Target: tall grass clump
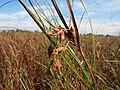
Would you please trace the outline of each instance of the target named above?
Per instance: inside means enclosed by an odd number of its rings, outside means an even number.
[[[24,8],[35,22],[42,31],[43,32],[28,32],[30,31],[24,32],[1,32],[0,35],[0,73],[1,71],[0,78],[0,89],[3,90],[100,90],[98,89],[105,90],[113,90],[111,89],[119,90],[120,84],[119,71],[120,71],[119,67],[120,63],[119,64],[120,52],[120,41],[119,43],[120,38],[115,36],[96,36],[92,33],[92,35],[80,35],[72,6],[74,0],[71,3],[70,0],[66,0],[67,9],[69,13],[70,18],[69,19],[71,23],[68,25],[59,7],[59,4],[57,4],[56,0],[39,0],[41,1],[35,0],[28,0],[29,4],[31,5],[32,9],[27,6],[22,0],[18,0],[19,2]],[[80,4],[83,6],[85,11],[82,16],[80,22],[79,27],[83,19],[85,13],[87,13],[92,32],[93,33],[92,23],[89,14],[85,5],[82,0],[80,0]],[[40,3],[44,4],[46,8],[45,12]],[[46,15],[46,11],[49,14],[50,15]],[[104,41],[106,38],[106,42]]]

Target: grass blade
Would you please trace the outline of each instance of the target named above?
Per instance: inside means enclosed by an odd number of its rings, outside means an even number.
[[[0,8],[1,8],[6,5],[16,0],[11,0],[9,1],[8,1],[5,3],[1,5],[0,4]]]
[[[70,28],[68,27],[66,22],[58,6],[55,0],[51,0],[59,16],[62,22],[66,29]]]

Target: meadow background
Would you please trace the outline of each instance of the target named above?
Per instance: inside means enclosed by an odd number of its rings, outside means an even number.
[[[104,13],[106,15],[100,15],[94,14],[100,11],[92,12],[92,10],[98,10],[100,7],[93,9],[92,4],[100,5],[104,2],[98,0],[97,3],[81,0],[76,2],[75,0],[71,0],[71,7],[73,8],[74,14],[70,19],[70,14],[71,14],[69,5],[66,2],[70,0],[63,1],[63,5],[59,0],[50,0],[52,1],[44,0],[33,0],[35,1],[30,0],[26,1],[22,0],[14,1],[16,0],[12,0],[5,3],[2,1],[0,17],[1,21],[0,22],[1,27],[0,38],[0,90],[119,90],[120,88],[120,48],[119,25],[119,8],[113,9],[112,5],[119,5],[114,3],[110,3],[112,10],[114,9],[115,11],[110,11],[108,15]],[[58,46],[56,43],[58,39],[55,38],[60,34],[53,36],[49,36],[47,33],[52,31],[54,27],[58,28],[60,24],[63,28],[66,28],[65,22],[68,26],[71,25],[76,31],[74,24],[76,24],[78,29],[79,35],[80,51],[76,50],[77,46],[72,44],[75,42],[69,43],[67,40],[64,44],[62,41],[62,46]],[[54,56],[49,57],[49,48],[53,48],[54,51],[61,47],[66,47],[66,51],[59,51],[62,53],[55,54],[55,58]],[[13,12],[21,9],[20,7],[24,6],[23,11],[9,15],[10,14],[8,6],[12,7],[16,7],[15,3],[22,5],[19,7],[17,6],[18,9],[13,9]],[[54,5],[56,1],[65,21],[61,18],[59,11]],[[107,8],[109,12],[108,7],[103,6],[102,10]],[[6,14],[7,11],[3,10],[7,7],[8,13]],[[97,24],[103,20],[105,20],[101,24]],[[75,17],[76,22],[72,19]],[[91,22],[92,20],[95,21],[97,22]],[[62,9],[63,6],[66,9]],[[77,38],[77,35],[74,36]],[[28,17],[32,19],[28,19]],[[112,27],[111,29],[110,24]],[[80,13],[77,12],[80,11]]]

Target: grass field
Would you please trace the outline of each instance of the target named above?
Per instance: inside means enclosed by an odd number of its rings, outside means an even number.
[[[34,31],[36,32],[24,31],[17,29],[15,32],[14,30],[8,31],[4,31],[0,32],[0,90],[120,90],[120,36],[100,35],[94,35],[94,31],[91,19],[90,19],[88,11],[89,8],[84,4],[83,0],[80,0],[79,4],[83,6],[84,12],[80,15],[81,17],[79,23],[76,19],[73,7],[74,0],[66,0],[66,4],[68,12],[68,17],[66,21],[66,19],[60,10],[59,5],[55,0],[41,0],[46,8],[46,11],[42,8],[41,3],[36,0],[32,1],[32,0],[27,1],[31,7],[27,6],[28,4],[21,0],[17,0],[23,7],[40,29],[43,32]],[[87,16],[88,22],[90,26],[91,33],[86,35],[81,35],[80,31],[80,27],[83,20],[84,20],[84,16]],[[3,3],[0,8],[7,4],[11,3],[13,0]],[[45,14],[47,10],[50,15]],[[116,15],[107,18],[110,19]],[[102,24],[104,24],[108,21],[106,21]]]
[[[63,74],[59,74],[59,71],[52,65],[50,65],[51,60],[48,56],[48,52],[47,50],[50,44],[50,43],[46,37],[41,33],[37,32],[1,32],[0,35],[0,90],[79,90],[80,88],[83,90],[85,89],[94,90],[91,88],[92,84],[85,83],[88,85],[84,86],[81,82],[81,81],[72,68],[73,68],[84,78],[83,74],[82,74],[78,64],[66,50],[64,54],[64,55],[68,55],[64,61],[63,58],[59,58],[59,62],[61,63],[61,73]],[[114,36],[95,36],[95,45],[94,50],[95,48],[96,62],[96,71],[97,71],[95,75],[97,83],[99,90],[119,90],[120,84],[120,54],[120,38],[115,39],[117,38]],[[90,35],[82,35],[80,36],[83,50],[89,61],[88,61],[91,65],[93,64],[92,43],[92,36]],[[78,60],[82,60],[80,55]],[[86,66],[83,62],[83,66],[86,67]]]

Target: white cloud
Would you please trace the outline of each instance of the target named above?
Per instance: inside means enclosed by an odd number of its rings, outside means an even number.
[[[23,17],[28,15],[29,14],[25,11],[20,11],[18,12],[17,12],[13,14],[12,15],[16,17]]]
[[[37,30],[41,30],[39,28],[31,18],[28,18],[28,19],[20,21],[6,21],[8,22],[4,21],[0,21],[0,28],[4,26],[13,27],[26,30],[30,30],[33,31],[37,29]]]
[[[36,25],[32,19],[28,14],[26,11],[18,11],[20,12],[12,13],[11,15],[4,13],[0,13],[0,27],[3,26],[16,27],[17,28],[31,30],[39,29],[37,25]]]
[[[108,3],[104,3],[107,4],[105,5],[114,9],[120,9],[119,5],[120,7],[120,1],[118,0],[108,0]]]
[[[19,12],[9,14],[5,13],[0,13],[0,26],[7,26],[19,28],[24,29],[30,30],[34,30],[39,29],[40,30],[38,27],[29,15],[25,10],[20,10],[22,11],[17,11]],[[49,12],[47,10],[45,6],[46,5],[42,5],[41,7],[43,10],[46,16],[49,17],[51,16]],[[31,8],[29,9],[33,11],[32,7],[28,7]],[[54,14],[57,16],[57,13]],[[37,10],[37,7],[36,8]]]
[[[26,11],[18,11],[20,12],[12,13],[13,14],[0,13],[0,19],[9,21],[10,20],[16,20],[29,15],[28,14]]]
[[[92,9],[100,12],[101,10],[101,12],[105,11],[103,12],[108,12],[115,11],[120,9],[120,1],[118,0],[98,0],[95,2],[96,4],[95,3]],[[95,7],[96,7],[96,8],[95,9]]]
[[[19,28],[21,29],[32,30],[32,31],[38,29],[36,30],[41,30],[39,28],[34,22],[31,18],[27,18],[26,20],[16,21],[6,21],[8,22],[4,21],[0,21],[0,26],[9,26]],[[116,35],[120,32],[119,27],[120,29],[120,23],[113,24],[109,23],[104,24],[106,25],[101,26],[101,28],[99,30],[98,29],[100,25],[101,25],[102,22],[92,22],[93,28],[95,34],[105,34],[103,35],[107,34]],[[92,33],[91,28],[88,22],[85,22],[83,21],[79,30],[80,30],[80,33],[91,33],[91,31]],[[97,29],[98,31],[97,33]]]
[[[0,13],[0,19],[3,19],[5,20],[12,19],[10,20],[15,19],[17,18],[13,15],[6,14],[4,13]]]
[[[107,34],[114,35],[118,35],[120,31],[119,29],[120,27],[120,23],[116,22],[110,23],[111,22],[106,23],[101,26],[102,22],[92,22],[93,30],[94,33],[97,34],[101,34],[106,35]],[[91,28],[90,23],[85,21],[86,22],[82,22],[82,23],[79,30],[80,30],[81,33],[87,33],[85,34],[89,33],[93,33],[92,32]],[[115,23],[115,24],[114,25],[114,23]]]
[[[61,1],[60,4],[60,8],[64,8],[65,6]]]
[[[83,7],[79,1],[75,1],[73,4],[73,8],[75,9],[79,9],[79,10],[83,9]]]

